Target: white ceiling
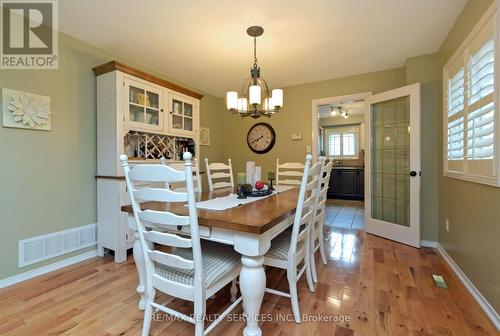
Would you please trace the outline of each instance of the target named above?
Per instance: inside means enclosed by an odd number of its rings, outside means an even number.
[[[239,0],[105,0],[59,0],[60,29],[68,34],[117,54],[124,58],[156,70],[189,85],[218,96],[224,96],[227,90],[239,90],[249,71],[252,61],[252,39],[246,35],[246,27],[253,25],[262,25],[266,31],[258,40],[258,56],[263,76],[271,87],[283,87],[404,66],[405,58],[436,52],[467,0],[272,0],[255,0],[250,2]]]

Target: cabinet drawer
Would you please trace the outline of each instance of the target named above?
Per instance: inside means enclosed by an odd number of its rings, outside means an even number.
[[[161,231],[163,231],[175,233],[184,233],[189,235],[190,233],[190,227],[188,226],[180,226],[176,228],[178,229],[167,229],[161,228]],[[209,227],[201,226],[200,224],[199,229],[199,233],[201,237],[205,237],[206,238],[210,237],[211,233],[211,228]]]

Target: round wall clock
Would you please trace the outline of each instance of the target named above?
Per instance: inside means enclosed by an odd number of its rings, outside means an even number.
[[[254,152],[259,154],[263,154],[269,152],[273,147],[275,143],[276,137],[275,132],[271,125],[264,123],[258,123],[253,126],[249,129],[247,136],[247,143],[250,149]]]

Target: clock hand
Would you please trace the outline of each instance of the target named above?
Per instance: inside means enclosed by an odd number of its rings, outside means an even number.
[[[253,140],[251,143],[254,143],[263,138],[263,136],[261,136],[258,138]]]

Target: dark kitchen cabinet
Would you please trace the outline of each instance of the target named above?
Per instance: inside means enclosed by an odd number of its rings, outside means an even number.
[[[329,198],[349,199],[364,200],[364,168],[333,168],[330,178],[328,194]]]

